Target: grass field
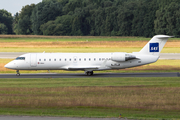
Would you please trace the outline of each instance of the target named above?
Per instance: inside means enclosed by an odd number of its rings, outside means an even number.
[[[56,40],[61,41],[85,41],[83,40],[88,41],[86,40],[93,41],[139,41],[150,40],[151,38],[138,37],[132,36],[52,36],[36,35],[0,35],[0,42],[1,40],[3,41],[7,41],[20,40],[37,41],[35,42],[40,41],[58,41]],[[180,39],[180,38],[171,38],[168,40],[179,41]]]
[[[55,37],[49,36],[12,36],[12,38],[8,36],[0,35],[0,52],[45,52],[43,51],[50,52],[137,52],[142,49],[142,48],[151,38],[131,37],[101,37],[81,36],[53,36]],[[169,39],[165,46],[165,47],[162,51],[162,53],[180,53],[180,39],[174,38],[170,38],[172,39]]]
[[[64,78],[54,79],[48,78],[50,79],[0,79],[1,84],[0,85],[0,114],[7,115],[27,115],[50,116],[91,117],[118,117],[120,113],[124,117],[136,119],[160,118],[161,119],[176,119],[180,118],[180,100],[180,83],[179,78],[113,78],[80,78]]]
[[[151,38],[135,37],[115,37],[99,36],[36,36],[38,37],[34,36],[22,36],[22,37],[18,35],[19,36],[11,37],[5,37],[2,35],[0,35],[0,41],[3,42],[16,42],[16,40],[24,42],[49,42],[66,41],[85,41],[83,42],[92,41],[141,41],[148,40]],[[175,39],[171,38],[171,40],[178,40],[180,39]]]
[[[50,52],[126,52],[130,53],[132,52],[136,52],[140,51],[147,42],[141,42],[137,41],[135,42],[88,42],[90,43],[82,42],[61,42],[55,43],[51,42],[46,42],[40,43],[42,42],[33,43],[27,42],[10,43],[8,42],[4,43],[0,43],[0,52],[45,52],[43,51]],[[171,42],[166,44],[164,48],[163,47],[162,53],[180,53],[180,47],[177,46],[180,46],[180,42]]]

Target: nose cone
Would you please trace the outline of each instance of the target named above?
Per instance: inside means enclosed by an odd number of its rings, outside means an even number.
[[[6,68],[10,68],[11,66],[9,63],[4,66]]]
[[[15,65],[11,62],[7,64],[3,67],[10,69],[15,69]]]

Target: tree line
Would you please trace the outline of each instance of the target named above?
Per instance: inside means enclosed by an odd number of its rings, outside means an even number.
[[[41,0],[43,1],[35,5],[36,4],[27,5],[21,9],[21,12],[12,17],[10,13],[5,10],[0,10],[0,34],[12,34],[35,35],[57,35],[80,36],[136,36],[151,37],[157,34],[162,34],[173,35],[180,38],[180,0]]]

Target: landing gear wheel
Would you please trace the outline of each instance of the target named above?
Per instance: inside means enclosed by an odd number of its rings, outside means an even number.
[[[20,74],[16,74],[16,76],[20,76]]]
[[[88,76],[92,76],[93,75],[93,71],[85,71],[85,74]]]
[[[17,72],[16,76],[20,76],[20,74],[19,70],[15,71]]]
[[[91,72],[88,72],[87,75],[90,76],[91,76]]]
[[[92,70],[90,73],[91,73],[91,76],[94,74]]]

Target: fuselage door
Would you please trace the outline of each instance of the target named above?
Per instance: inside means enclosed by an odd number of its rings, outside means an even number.
[[[36,67],[37,65],[37,54],[31,54],[30,58],[31,60],[30,64],[31,66],[32,67]]]

